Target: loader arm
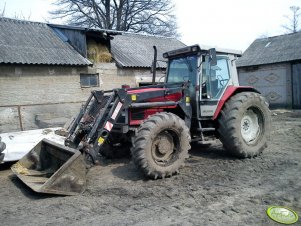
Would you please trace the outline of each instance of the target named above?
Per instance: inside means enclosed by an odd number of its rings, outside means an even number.
[[[85,104],[71,126],[65,144],[66,146],[75,148],[83,151],[91,156],[93,160],[93,164],[97,162],[96,157],[96,153],[98,153],[109,136],[121,113],[125,110],[140,108],[152,108],[159,107],[163,108],[174,107],[179,107],[183,112],[188,125],[190,125],[191,111],[190,104],[186,102],[188,96],[189,98],[188,84],[182,84],[152,86],[141,89],[142,88],[122,89],[116,89],[109,91],[93,91]],[[182,94],[177,99],[171,100],[164,97],[173,95],[178,93]],[[123,126],[130,126],[127,124]]]

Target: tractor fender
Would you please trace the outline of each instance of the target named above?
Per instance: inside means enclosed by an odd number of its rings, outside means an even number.
[[[260,93],[258,90],[253,87],[249,86],[228,86],[223,95],[219,101],[217,107],[213,116],[213,120],[217,119],[217,116],[218,118],[220,112],[224,105],[227,101],[229,99],[234,95],[238,93],[245,92],[253,92]]]

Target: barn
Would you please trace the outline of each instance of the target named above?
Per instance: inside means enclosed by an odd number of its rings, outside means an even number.
[[[124,84],[135,86],[148,84],[151,80],[151,68],[153,52],[153,45],[157,45],[159,56],[162,56],[162,52],[185,46],[183,43],[173,38],[135,34],[113,31],[34,22],[4,18],[0,18],[0,133],[49,127],[61,126],[70,118],[78,112],[81,105],[87,98],[92,90],[99,90],[117,88]],[[166,66],[165,62],[158,62],[157,81],[164,75]]]
[[[246,85],[253,86],[256,88],[266,97],[272,108],[286,108],[301,109],[301,32],[297,33],[287,34],[273,37],[263,38],[255,40],[243,54],[241,58],[236,63],[238,68],[239,80],[241,85]]]

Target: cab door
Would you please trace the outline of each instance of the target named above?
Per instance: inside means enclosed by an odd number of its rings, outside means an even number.
[[[222,96],[226,88],[230,85],[232,85],[232,82],[230,74],[230,63],[228,55],[221,55],[217,57],[217,65],[210,65],[209,57],[205,57],[205,61],[202,64],[202,74],[200,77],[200,82],[201,86],[200,93],[200,117],[212,117],[217,107],[218,102]]]

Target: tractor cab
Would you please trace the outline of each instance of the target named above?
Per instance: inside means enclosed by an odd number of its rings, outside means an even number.
[[[168,59],[166,82],[168,84],[183,82],[190,82],[189,89],[192,102],[193,117],[212,117],[214,114],[218,103],[228,86],[238,86],[237,74],[235,64],[236,55],[223,52],[216,52],[215,49],[203,50],[197,45],[193,46],[190,46],[180,49],[164,53],[163,57]]]

